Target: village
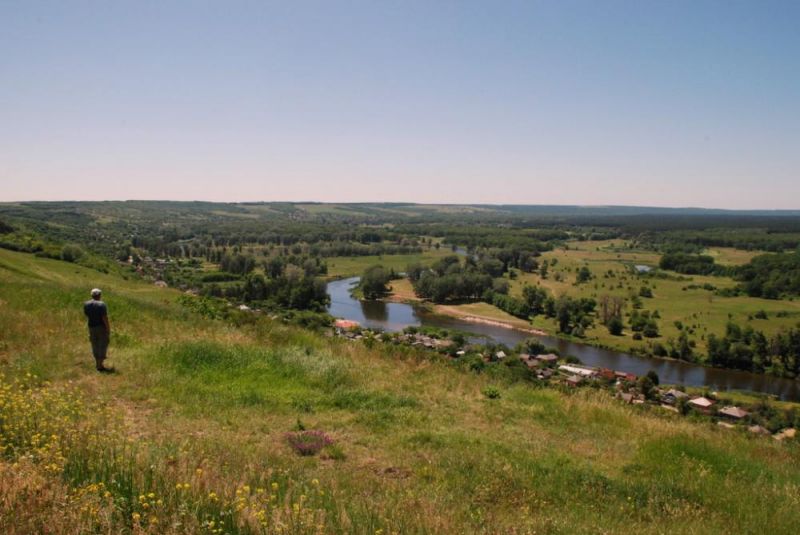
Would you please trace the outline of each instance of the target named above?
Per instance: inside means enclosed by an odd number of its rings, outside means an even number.
[[[455,361],[467,358],[479,359],[487,366],[495,365],[518,366],[520,362],[527,370],[528,379],[539,384],[546,384],[569,390],[586,387],[606,390],[622,403],[665,411],[697,419],[705,419],[722,428],[739,430],[754,435],[770,436],[777,441],[796,438],[797,430],[790,424],[794,421],[792,409],[783,414],[764,398],[752,405],[736,404],[717,392],[706,391],[699,395],[689,393],[681,386],[661,386],[655,371],[640,377],[628,372],[585,366],[572,357],[559,355],[552,347],[543,353],[531,354],[500,346],[467,342],[462,334],[452,335],[446,331],[428,330],[424,333],[413,326],[395,334],[366,328],[352,320],[336,319],[332,335],[353,341],[374,341],[408,346],[436,352]]]

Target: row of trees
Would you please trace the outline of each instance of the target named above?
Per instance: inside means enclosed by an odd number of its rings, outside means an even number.
[[[324,280],[294,264],[285,264],[279,269],[273,265],[273,270],[266,270],[266,275],[252,272],[248,273],[236,283],[220,284],[221,280],[216,280],[202,286],[202,294],[242,301],[260,306],[275,307],[323,312],[329,303],[329,298]],[[221,272],[222,275],[231,276],[229,273]]]
[[[768,338],[763,332],[754,330],[750,325],[743,328],[733,323],[729,323],[726,328],[725,335],[718,337],[712,334],[708,336],[707,342],[709,363],[716,366],[759,372],[769,371],[777,375],[792,377],[800,377],[800,327],[781,331]]]
[[[487,291],[492,290],[495,276],[502,275],[503,264],[499,260],[490,258],[477,261],[472,257],[467,257],[463,265],[457,255],[449,255],[437,261],[430,268],[418,263],[407,266],[407,275],[414,288],[415,293],[420,297],[430,299],[435,302],[440,303],[457,300],[474,300],[482,298]]]
[[[741,286],[744,292],[751,296],[775,299],[800,295],[800,250],[793,253],[769,254],[756,256],[747,264],[738,268],[736,278],[741,281]]]
[[[660,258],[659,267],[662,269],[674,271],[684,274],[710,275],[720,272],[721,267],[716,265],[713,257],[706,255],[692,254],[681,252],[670,252],[665,254]]]
[[[510,314],[524,319],[528,319],[539,315],[557,319],[559,332],[581,337],[585,335],[585,330],[593,325],[593,317],[598,303],[592,298],[575,298],[565,295],[555,298],[544,289],[538,286],[525,285],[520,298],[497,293],[492,293],[487,301]]]

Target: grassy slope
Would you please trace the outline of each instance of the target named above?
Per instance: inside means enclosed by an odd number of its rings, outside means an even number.
[[[374,349],[265,321],[239,327],[193,317],[176,304],[176,292],[100,274],[68,264],[0,250],[0,372],[13,376],[33,372],[57,385],[70,381],[96,406],[105,406],[124,423],[123,431],[140,442],[156,445],[167,483],[183,476],[167,467],[202,464],[208,479],[191,484],[232,496],[236,485],[256,479],[264,472],[286,474],[299,481],[318,479],[330,498],[321,506],[328,514],[325,531],[364,533],[467,532],[506,533],[661,533],[666,530],[689,533],[793,533],[800,520],[800,453],[796,444],[782,444],[666,414],[620,405],[601,392],[584,391],[566,394],[457,370],[446,364],[400,350]],[[92,286],[104,288],[114,329],[110,355],[119,373],[103,377],[93,372],[79,303]],[[341,449],[332,459],[298,457],[289,450],[282,437],[300,418],[309,427],[330,431]],[[16,519],[5,498],[21,470],[3,462],[0,469],[0,531],[9,532]],[[501,387],[502,399],[486,400],[480,391],[489,383]],[[87,476],[103,481],[105,472],[87,470]]]

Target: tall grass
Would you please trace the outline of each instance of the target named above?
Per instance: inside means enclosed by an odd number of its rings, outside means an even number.
[[[30,533],[30,528],[48,532],[53,527],[38,523],[37,519],[52,518],[56,512],[65,509],[72,524],[58,526],[58,531],[77,533],[87,531],[114,532],[195,533],[200,531],[235,534],[266,533],[317,533],[326,531],[326,516],[335,508],[316,479],[309,482],[296,482],[284,472],[267,467],[240,484],[225,478],[223,467],[200,461],[196,451],[182,450],[169,443],[138,443],[128,438],[124,429],[108,410],[91,407],[76,390],[34,384],[34,376],[25,381],[9,381],[0,376],[0,420],[3,430],[0,447],[3,453],[3,478],[14,479],[24,474],[30,479],[33,474],[53,485],[62,485],[66,503],[55,500],[44,500],[31,504],[26,494],[0,485],[2,518],[27,518],[24,525],[16,521],[6,524],[9,533]],[[39,511],[31,516],[31,506]]]

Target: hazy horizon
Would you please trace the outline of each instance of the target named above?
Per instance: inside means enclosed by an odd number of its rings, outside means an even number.
[[[795,30],[800,8],[797,2],[574,2],[347,3],[195,2],[142,3],[0,2],[0,182],[0,201],[71,200],[205,200],[213,202],[404,202],[434,204],[485,204],[680,207],[744,210],[800,209],[800,33]]]

